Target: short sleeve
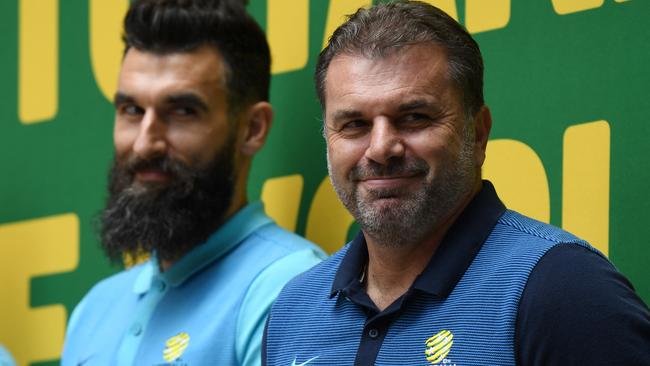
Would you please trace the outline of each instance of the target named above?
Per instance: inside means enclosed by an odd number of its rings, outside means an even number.
[[[243,301],[237,320],[237,329],[235,349],[240,366],[261,366],[262,340],[267,317],[273,303],[286,283],[294,277],[317,264],[324,259],[321,253],[311,249],[307,249],[292,253],[272,263],[259,274],[249,288]]]
[[[650,365],[650,310],[634,291],[629,281],[602,256],[582,246],[571,244],[560,244],[549,250],[541,259],[532,272],[522,295],[516,324],[515,343],[518,365],[531,366],[561,365],[566,366],[577,365],[620,365],[633,366]]]
[[[6,349],[1,345],[0,346],[0,366],[16,366],[16,364],[12,357]]]

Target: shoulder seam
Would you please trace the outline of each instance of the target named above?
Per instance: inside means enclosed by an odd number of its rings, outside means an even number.
[[[270,235],[266,235],[258,231],[254,231],[251,235],[264,240],[272,243],[281,247],[286,251],[285,255],[290,253],[294,251],[291,246],[287,245],[282,241],[276,240],[276,238]],[[290,234],[290,235],[298,238],[306,243],[312,243],[307,240],[299,235],[289,231],[284,234]],[[279,228],[283,230],[285,229]],[[279,257],[279,259],[283,257]],[[296,238],[291,238],[294,239]]]
[[[543,235],[536,231],[531,230],[531,229],[519,224],[513,220],[507,219],[502,216],[498,220],[499,223],[506,225],[520,232],[539,238],[543,239],[556,244],[563,243],[581,243],[584,241],[576,237],[572,240],[563,240],[556,238],[551,237],[547,235]]]

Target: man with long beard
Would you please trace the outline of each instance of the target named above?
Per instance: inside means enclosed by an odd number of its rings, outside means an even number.
[[[422,2],[399,1],[359,10],[337,29],[320,56],[316,70],[316,85],[323,110],[329,174],[339,198],[359,223],[362,232],[339,252],[289,283],[273,305],[266,332],[262,363],[271,366],[353,365],[357,366],[434,365],[650,365],[650,312],[628,282],[595,248],[569,233],[506,209],[491,183],[480,179],[492,120],[483,98],[483,63],[478,45],[458,23],[436,7]]]
[[[263,145],[271,124],[272,110],[268,102],[270,56],[264,33],[246,12],[242,4],[204,0],[140,0],[132,4],[125,18],[124,40],[126,45],[115,101],[115,161],[110,174],[108,203],[101,217],[101,239],[108,256],[114,260],[151,253],[150,260],[100,282],[84,298],[71,316],[62,359],[62,365],[158,365],[163,364],[194,365],[259,365],[261,340],[266,316],[272,302],[286,281],[320,261],[323,253],[316,246],[278,227],[264,213],[261,203],[247,203],[246,190],[248,172],[253,156]]]

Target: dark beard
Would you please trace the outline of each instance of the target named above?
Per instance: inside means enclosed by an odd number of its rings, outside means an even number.
[[[232,144],[227,144],[205,168],[195,168],[166,157],[149,160],[131,160],[123,162],[115,160],[109,175],[109,195],[106,207],[101,214],[101,239],[103,248],[110,259],[115,262],[121,262],[123,255],[134,257],[140,254],[155,251],[157,258],[164,261],[175,261],[208,238],[224,222],[224,216],[230,205],[234,189],[233,162],[234,153]],[[135,171],[146,168],[158,169],[174,177],[171,183],[160,186],[143,186],[134,181]]]

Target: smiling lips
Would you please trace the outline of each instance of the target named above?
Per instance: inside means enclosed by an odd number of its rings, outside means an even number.
[[[415,180],[420,178],[422,174],[415,174],[411,175],[387,176],[382,176],[366,177],[360,180],[360,183],[364,186],[371,189],[385,189],[398,188],[413,183]]]

